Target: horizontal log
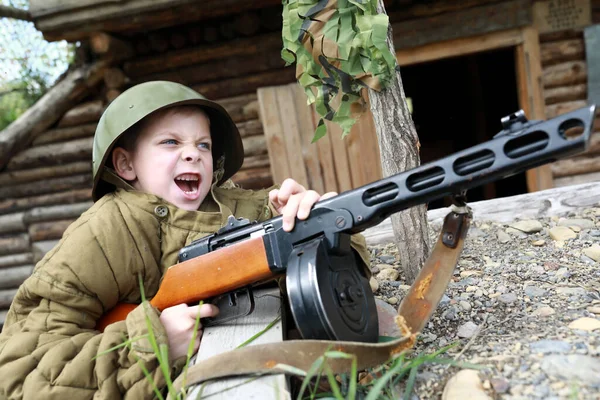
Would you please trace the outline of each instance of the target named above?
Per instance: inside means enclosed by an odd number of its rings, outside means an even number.
[[[587,84],[576,84],[578,85],[563,86],[552,88],[544,89],[544,100],[546,105],[576,100],[587,100]]]
[[[112,89],[119,89],[129,82],[129,79],[120,68],[113,67],[108,69],[104,73],[104,83],[107,88]]]
[[[540,53],[542,65],[545,66],[556,64],[569,61],[584,60],[585,58],[585,45],[583,39],[578,38],[576,39],[571,39],[552,42],[540,43]]]
[[[131,58],[136,54],[132,44],[128,42],[102,32],[95,32],[90,35],[89,42],[93,52],[102,58],[113,61],[122,61]]]
[[[7,289],[3,290],[0,290],[0,309],[8,309],[10,306],[15,295],[16,295],[17,289]]]
[[[250,104],[257,103],[257,97],[256,93],[251,93],[243,95],[227,98],[222,98],[217,101],[229,114],[234,122],[237,123],[253,119],[258,119],[258,108],[249,107]]]
[[[273,49],[267,48],[253,56],[252,62],[248,62],[248,56],[240,56],[232,57],[216,60],[201,64],[191,65],[155,74],[141,76],[135,81],[137,83],[154,80],[166,80],[181,83],[189,86],[194,84],[217,81],[223,79],[245,76],[270,70],[283,68],[285,64],[280,55],[281,54]]]
[[[12,254],[8,255],[0,256],[0,268],[3,268],[23,265],[32,264],[33,262],[33,253],[22,253],[20,254]]]
[[[27,234],[16,234],[9,236],[0,236],[0,255],[4,255],[21,253],[29,251],[30,243],[29,238]]]
[[[282,45],[281,35],[277,33],[271,33],[246,39],[238,39],[217,44],[173,51],[167,53],[129,61],[123,64],[123,70],[127,76],[135,80],[141,77],[187,66],[206,63],[211,61],[228,59],[234,57],[254,57],[256,53],[261,53],[266,49],[280,49]]]
[[[578,157],[574,157],[557,161],[550,165],[554,177],[561,177],[584,174],[596,172],[600,171],[600,157],[592,157],[580,156]]]
[[[251,12],[240,13],[236,16],[233,21],[233,26],[235,29],[235,31],[245,36],[251,36],[257,33],[261,27],[261,23],[260,18],[258,13],[249,11]]]
[[[84,96],[89,93],[91,87],[96,83],[105,67],[104,63],[100,62],[92,65],[85,65],[72,71],[63,79],[58,82],[31,107],[15,121],[2,131],[0,138],[0,171],[12,157],[12,156],[28,146],[32,138],[45,131],[67,110],[75,104]]]
[[[0,215],[29,209],[40,206],[46,206],[60,204],[67,204],[91,200],[91,182],[88,188],[71,190],[62,192],[46,194],[37,196],[12,199],[0,200]]]
[[[93,137],[88,137],[84,138],[76,139],[67,142],[53,143],[38,146],[29,148],[15,155],[9,162],[6,167],[7,171],[30,168],[34,167],[61,164],[74,161],[87,160],[91,160],[92,156]]]
[[[234,182],[244,188],[256,190],[269,187],[273,185],[273,181],[271,172],[269,167],[264,168],[255,168],[243,170],[238,171],[232,178],[233,182]]]
[[[2,275],[0,278],[0,289],[12,289],[17,288],[30,276],[33,271],[34,265],[25,265],[16,267],[6,268],[2,270]]]
[[[583,174],[571,176],[561,177],[555,177],[553,180],[555,187],[561,187],[577,185],[588,183],[596,182],[600,181],[600,172],[595,172],[593,173]]]
[[[176,49],[180,49],[186,46],[187,42],[187,35],[179,31],[174,31],[176,32],[171,32],[169,36],[169,42],[170,46]]]
[[[35,185],[28,183],[21,184],[10,186],[0,187],[0,199],[28,197],[51,193],[83,188],[84,187],[91,188],[92,184],[92,173],[88,174],[81,174],[65,177],[55,178],[37,182]],[[0,205],[0,209],[2,209],[2,205]]]
[[[590,138],[590,142],[588,148],[582,155],[593,155],[600,154],[600,126],[596,126],[596,132],[592,133],[591,137]]]
[[[57,165],[49,167],[42,167],[30,169],[11,171],[0,173],[0,186],[8,185],[12,185],[20,183],[29,182],[64,176],[68,176],[83,173],[88,173],[92,171],[92,163],[89,161],[81,161],[62,165]]]
[[[0,309],[0,330],[1,330],[6,320],[8,312],[8,310],[4,310]]]
[[[68,219],[64,220],[60,220],[47,222],[32,223],[28,228],[30,240],[35,242],[40,241],[53,240],[61,238],[64,232],[75,220],[73,219]]]
[[[242,139],[244,150],[245,157],[260,155],[269,153],[266,144],[266,139],[264,135],[257,135],[255,136],[246,137]]]
[[[65,127],[85,124],[87,123],[98,122],[104,109],[104,106],[102,100],[96,100],[80,104],[66,112],[60,120],[57,126],[60,127]]]
[[[270,167],[270,162],[268,154],[260,155],[245,157],[241,170],[247,169],[267,167]]]
[[[542,43],[572,39],[583,38],[583,29],[568,29],[566,30],[553,32],[541,33],[539,36],[541,44]]]
[[[542,75],[542,80],[544,88],[552,88],[554,87],[586,83],[587,77],[587,66],[585,61],[572,61],[568,62],[562,63],[543,68]]]
[[[195,1],[153,0],[155,1],[123,1],[97,2],[96,7],[83,6],[74,8],[67,5],[59,10],[69,12],[56,12],[56,9],[50,9],[42,19],[32,13],[37,22],[36,28],[44,33],[45,39],[49,41],[61,40],[74,41],[85,40],[90,33],[99,31],[119,33],[143,32],[151,28],[155,30],[171,26],[179,26],[186,23],[192,23],[204,25],[209,19],[231,15],[233,9],[238,13],[248,9],[259,9],[266,6],[281,5],[281,1],[273,0],[255,0],[251,1],[227,0],[203,0],[202,7],[196,7],[189,5]],[[47,0],[40,0],[42,4]]]
[[[545,109],[546,113],[546,117],[549,119],[568,112],[578,109],[587,105],[587,101],[583,100],[576,100],[567,102],[554,104],[546,106]]]
[[[123,92],[117,89],[108,89],[105,94],[105,98],[107,103],[108,104],[115,100],[115,99]]]
[[[34,242],[31,244],[31,248],[33,255],[35,263],[39,262],[43,257],[59,243],[59,240],[48,240],[46,241]]]
[[[18,213],[10,214],[0,216],[0,234],[20,232],[26,232],[26,225],[24,221],[24,215],[23,211]]]
[[[69,204],[64,204],[42,207],[37,207],[25,212],[23,218],[26,224],[59,220],[70,219],[77,219],[81,214],[89,209],[94,203],[90,201],[88,202]]]
[[[42,133],[33,140],[32,145],[35,146],[51,143],[66,141],[79,138],[93,136],[95,132],[97,124],[95,123],[69,127],[52,129]]]
[[[259,135],[264,135],[264,130],[262,124],[262,122],[258,119],[238,123],[236,124],[242,138],[250,136]]]
[[[228,97],[255,92],[260,87],[279,85],[295,82],[295,72],[294,68],[288,67],[287,68],[264,72],[245,77],[234,78],[230,79],[225,79],[218,82],[214,82],[191,86],[193,89],[209,98],[214,99]]]

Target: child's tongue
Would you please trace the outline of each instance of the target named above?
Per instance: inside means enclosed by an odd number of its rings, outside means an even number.
[[[195,192],[198,186],[198,181],[194,181],[184,180],[175,179],[175,182],[180,189],[185,192]]]

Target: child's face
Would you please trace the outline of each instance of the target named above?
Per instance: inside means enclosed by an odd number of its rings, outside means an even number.
[[[185,210],[197,210],[211,188],[213,169],[212,145],[209,119],[201,110],[180,112],[175,109],[166,111],[158,115],[149,116],[150,120],[146,122],[136,142],[135,149],[130,152],[118,147],[114,152],[124,152],[128,160],[127,166],[131,169],[124,171],[119,164],[119,155],[114,161],[118,174],[127,180],[138,190],[156,195]]]

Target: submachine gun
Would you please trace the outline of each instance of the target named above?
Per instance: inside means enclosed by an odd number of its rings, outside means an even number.
[[[393,213],[450,195],[456,204],[464,206],[461,195],[470,188],[494,181],[581,152],[587,148],[594,120],[595,106],[590,106],[544,121],[528,121],[521,110],[502,119],[502,130],[493,139],[441,159],[343,193],[316,203],[307,220],[297,221],[291,233],[282,230],[282,217],[277,217],[258,223],[230,217],[228,224],[217,232],[194,242],[182,249],[179,254],[180,263],[168,268],[156,296],[149,302],[160,310],[181,303],[194,303],[226,294],[233,304],[237,290],[284,275],[289,305],[296,325],[303,338],[367,342],[376,342],[379,336],[376,304],[365,271],[365,264],[350,247],[350,236],[378,224]],[[448,214],[440,237],[441,247],[455,247],[468,228],[465,212]],[[451,270],[438,284],[437,295],[425,311],[416,309],[414,301],[406,311],[422,327],[435,308],[452,275]],[[99,322],[99,328],[124,317],[135,305],[120,304]],[[406,297],[423,298],[414,284]],[[438,279],[433,271],[427,279]]]

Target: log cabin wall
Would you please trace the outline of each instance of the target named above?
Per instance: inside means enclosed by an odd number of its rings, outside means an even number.
[[[543,83],[546,117],[550,118],[586,106],[588,97],[588,66],[586,62],[586,46],[582,29],[566,29],[540,35],[541,60],[543,73]],[[558,161],[552,164],[552,172],[555,186],[558,187],[594,181],[600,179],[600,132],[600,111],[597,111],[595,124],[590,147],[586,152],[578,156]],[[600,24],[600,0],[591,0],[591,24]]]
[[[91,162],[92,136],[99,118],[106,105],[127,88],[137,83],[159,79],[175,81],[191,86],[209,98],[217,100],[230,112],[243,137],[246,159],[241,170],[233,180],[247,188],[266,187],[273,182],[256,94],[257,88],[294,83],[294,67],[285,68],[280,56],[281,2],[264,0],[256,3],[240,2],[240,6],[206,19],[194,21],[191,13],[180,25],[156,23],[147,15],[132,23],[136,30],[123,28],[128,20],[123,18],[116,24],[94,22],[81,29],[109,27],[109,35],[86,33],[87,40],[82,39],[74,26],[48,28],[48,39],[82,40],[79,61],[107,60],[100,82],[94,85],[89,95],[57,119],[57,123],[35,135],[22,151],[13,154],[5,168],[0,170],[0,308],[0,327],[18,286],[31,272],[36,262],[57,243],[67,226],[91,205]],[[515,24],[522,24],[527,17],[520,2],[505,0],[427,1],[385,0],[395,34],[394,40],[397,49],[474,35],[486,30],[510,29]],[[543,63],[547,113],[558,112],[585,99],[585,57],[580,30],[570,34],[542,36]],[[454,15],[464,10],[475,25],[462,24],[457,30]],[[477,22],[477,7],[484,7],[491,22],[483,26]],[[514,20],[499,18],[506,10],[515,10]],[[555,174],[559,183],[566,167],[560,166]],[[423,25],[422,19],[432,17],[432,23]],[[140,29],[141,20],[148,21],[148,27]]]

